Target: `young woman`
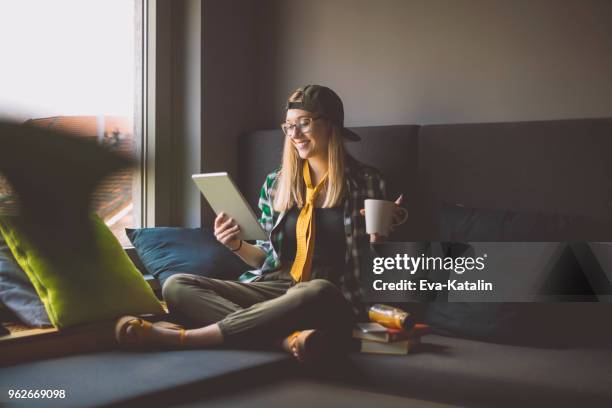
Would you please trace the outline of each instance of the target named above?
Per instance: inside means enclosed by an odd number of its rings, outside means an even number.
[[[359,136],[344,127],[343,101],[330,89],[316,84],[298,88],[287,100],[285,122],[280,125],[286,137],[281,166],[267,177],[260,194],[261,224],[270,235],[269,241],[258,241],[253,245],[239,239],[240,226],[222,212],[215,218],[214,233],[218,240],[255,269],[246,273],[237,281],[227,281],[186,274],[172,275],[161,291],[171,311],[185,316],[199,328],[187,330],[165,324],[154,324],[129,316],[120,320],[117,326],[117,339],[124,343],[152,343],[192,347],[208,347],[223,344],[243,345],[279,342],[299,360],[304,360],[317,353],[327,340],[347,340],[356,317],[364,312],[360,297],[359,260],[364,243],[380,237],[366,235],[362,209],[365,198],[385,198],[385,184],[379,172],[358,162],[345,152],[344,140],[360,141]]]

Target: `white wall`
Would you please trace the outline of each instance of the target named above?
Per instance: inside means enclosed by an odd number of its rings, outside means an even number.
[[[202,74],[201,39],[201,2],[197,0],[173,0],[172,5],[172,28],[173,32],[172,55],[173,60],[172,73],[172,136],[170,143],[174,164],[170,170],[173,174],[173,181],[169,187],[172,200],[170,224],[192,227],[200,226],[201,194],[191,179],[192,174],[199,173],[201,169],[202,89],[201,78]]]
[[[345,102],[346,122],[350,126],[537,120],[612,116],[612,1],[606,0],[220,0],[202,0],[202,171],[227,170],[235,176],[238,168],[237,148],[240,138],[252,130],[277,127],[281,120],[286,97],[299,85],[309,83],[325,84],[337,91]],[[211,213],[205,210],[203,223],[210,223]]]
[[[242,135],[254,129],[256,84],[257,52],[257,22],[255,16],[256,7],[259,2],[248,0],[204,0],[202,6],[202,140],[201,148],[202,170],[207,172],[228,171],[232,176],[237,177],[238,161],[236,155],[238,139]],[[205,205],[202,216],[205,224],[211,223],[213,215],[210,209]]]
[[[260,56],[257,95],[258,127],[275,127],[281,118],[281,109],[288,94],[300,84],[319,83],[327,85],[338,92],[345,102],[347,122],[351,126],[469,122],[511,121],[612,116],[612,1],[602,0],[269,0],[259,2],[261,36],[258,51]]]

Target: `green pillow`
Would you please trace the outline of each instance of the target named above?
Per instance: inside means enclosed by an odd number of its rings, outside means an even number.
[[[92,216],[93,229],[99,256],[94,259],[85,259],[76,252],[70,256],[56,257],[52,260],[42,255],[40,251],[31,244],[23,232],[23,220],[18,217],[0,216],[0,231],[18,263],[26,273],[33,284],[47,311],[51,322],[54,326],[61,328],[83,323],[115,318],[127,314],[164,314],[162,306],[141,274],[131,261],[113,234],[98,216]]]

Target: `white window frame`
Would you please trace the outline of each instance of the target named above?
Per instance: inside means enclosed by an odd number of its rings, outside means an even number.
[[[140,148],[137,152],[140,158],[140,168],[139,187],[141,194],[137,194],[139,202],[134,207],[139,209],[140,226],[145,227],[153,227],[157,225],[167,225],[169,221],[169,171],[162,152],[168,152],[170,133],[170,80],[171,70],[170,63],[171,43],[170,20],[170,0],[142,0],[142,48],[142,66],[138,73],[142,86],[140,122],[142,131]]]
[[[200,226],[201,197],[191,180],[191,174],[200,172],[201,126],[201,87],[200,28],[201,3],[197,0],[142,0],[143,44],[143,69],[139,70],[142,82],[142,111],[139,119],[142,126],[142,144],[138,152],[141,160],[140,201],[135,207],[140,209],[140,225],[144,227],[167,226]]]

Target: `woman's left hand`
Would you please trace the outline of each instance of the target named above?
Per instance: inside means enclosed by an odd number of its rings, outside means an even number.
[[[394,210],[393,217],[393,222],[390,233],[394,230],[394,224],[400,220],[401,220],[404,215],[403,211],[400,206],[403,202],[403,194],[400,195],[395,201],[396,206]],[[370,235],[370,242],[381,242],[385,240],[386,236],[381,235],[377,233],[373,233],[368,235]],[[365,217],[365,209],[360,209],[360,214]]]

